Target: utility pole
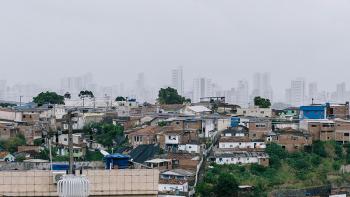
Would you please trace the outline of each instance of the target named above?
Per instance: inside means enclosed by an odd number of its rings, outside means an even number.
[[[20,96],[20,108],[22,105],[22,97],[24,96]]]
[[[70,110],[67,115],[68,121],[68,137],[69,153],[69,174],[73,174],[73,166],[74,162],[73,153],[73,140],[72,117],[72,113]]]

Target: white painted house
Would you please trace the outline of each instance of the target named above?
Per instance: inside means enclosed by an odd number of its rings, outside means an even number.
[[[181,151],[191,153],[200,153],[201,149],[201,146],[197,144],[191,143],[189,144],[181,144],[178,146],[178,150]]]
[[[195,116],[207,114],[210,114],[212,111],[208,108],[204,106],[185,106],[184,108],[180,110],[180,113],[186,115],[191,115]]]
[[[187,180],[169,179],[160,179],[159,182],[158,187],[158,191],[161,192],[177,192],[175,191],[183,192],[187,192],[189,191],[188,184]]]
[[[228,164],[243,165],[247,164],[251,164],[268,165],[269,158],[268,154],[267,154],[263,152],[236,152],[228,151],[226,152],[216,151],[211,159],[213,161],[217,164],[221,165]]]
[[[240,116],[255,117],[263,118],[266,117],[272,117],[272,109],[270,108],[261,108],[254,106],[255,107],[243,108],[238,108],[237,111],[236,115]]]
[[[219,141],[219,149],[266,149],[266,145],[264,141],[253,141],[246,137],[222,137]]]

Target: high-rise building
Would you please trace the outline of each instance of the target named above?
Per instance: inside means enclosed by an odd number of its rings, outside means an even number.
[[[0,100],[5,100],[6,85],[6,81],[4,80],[0,80]]]
[[[236,101],[238,106],[244,107],[248,107],[249,105],[250,100],[249,99],[249,93],[248,82],[244,80],[240,80],[238,83],[237,92],[236,90],[237,97]]]
[[[305,104],[305,80],[301,78],[297,78],[297,79],[291,81],[291,91],[290,89],[291,97],[291,104],[294,106],[301,106]]]
[[[308,104],[312,104],[312,102],[315,103],[321,103],[319,94],[318,90],[318,86],[316,82],[311,82],[313,83],[310,83],[308,87],[309,87],[308,90]]]
[[[258,96],[272,100],[273,98],[273,93],[271,83],[271,78],[269,73],[255,73],[253,79],[253,87],[252,98]]]
[[[193,89],[193,93],[192,102],[200,102],[201,98],[213,96],[213,92],[212,89],[213,87],[210,79],[204,78],[196,78],[198,79],[194,79]]]
[[[171,84],[172,88],[176,89],[180,95],[184,95],[184,85],[183,72],[183,68],[181,67],[180,67],[173,69],[171,72]]]
[[[340,103],[346,102],[346,97],[347,93],[346,89],[346,85],[344,82],[336,85],[335,100],[337,102],[342,102]]]

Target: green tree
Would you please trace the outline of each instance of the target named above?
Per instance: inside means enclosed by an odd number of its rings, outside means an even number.
[[[158,126],[163,127],[167,125],[168,124],[164,121],[159,121],[158,124]]]
[[[263,98],[258,96],[259,97],[255,97],[254,100],[254,105],[259,107],[262,108],[270,108],[271,106],[271,101],[268,99]]]
[[[119,96],[114,100],[117,101],[126,101],[126,98],[122,97],[123,96]]]
[[[40,94],[33,98],[33,102],[40,106],[46,104],[64,104],[64,96],[59,95],[55,92],[51,92],[47,91],[48,92],[41,92]]]
[[[7,140],[4,140],[0,141],[0,146],[4,147],[7,150],[12,153],[17,152],[18,146],[26,145],[26,141],[25,137],[21,134],[17,134],[16,136]]]
[[[185,98],[178,94],[177,90],[173,88],[167,87],[169,88],[161,88],[158,95],[158,100],[160,104],[183,104],[186,100]]]
[[[67,91],[64,95],[64,98],[67,99],[71,99],[71,94],[68,92]]]
[[[281,160],[287,158],[288,154],[286,150],[281,147],[280,145],[273,143],[272,143],[268,145],[266,149],[266,153],[268,153],[270,157],[270,160],[269,160],[271,168],[276,168],[276,169],[280,167],[281,165]]]
[[[121,145],[125,142],[124,133],[124,128],[119,124],[116,125],[107,123],[93,123],[89,124],[83,128],[84,133],[85,133],[90,136],[90,138],[95,140],[99,143],[106,147],[110,147],[114,145],[114,144]]]
[[[216,185],[215,185],[213,190],[216,196],[221,197],[234,197],[238,196],[238,184],[235,178],[232,174],[227,173],[223,173],[219,175],[218,180]]]
[[[94,95],[92,91],[84,90],[85,91],[80,91],[79,95],[77,95],[81,98],[94,98]]]
[[[314,153],[322,157],[327,157],[327,153],[325,149],[324,143],[320,141],[315,141],[314,143],[313,141],[312,148],[313,153]]]
[[[6,108],[10,107],[14,107],[18,105],[11,103],[0,103],[0,107]]]

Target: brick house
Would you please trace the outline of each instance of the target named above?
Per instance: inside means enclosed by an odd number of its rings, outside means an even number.
[[[334,121],[330,120],[324,120],[326,119],[318,120],[313,120],[309,119],[311,120],[302,120],[300,123],[300,128],[304,131],[306,131],[313,137],[311,138],[315,141],[319,140],[322,141],[328,141],[335,140],[335,125]]]
[[[349,119],[349,102],[344,103],[346,104],[327,104],[327,117],[330,118],[334,118]]]
[[[167,126],[163,127],[157,126],[148,126],[144,128],[140,128],[129,131],[126,131],[126,137],[128,137],[129,143],[135,148],[139,145],[150,144],[154,144],[158,142],[157,138],[157,134],[158,134],[167,129],[172,130],[172,127]]]
[[[345,144],[350,142],[350,120],[345,120],[336,118],[335,120],[334,118],[335,124],[335,140],[338,142]]]
[[[305,147],[313,145],[312,144],[312,138],[309,133],[304,133],[304,132],[292,129],[286,129],[282,130],[278,130],[270,133],[265,141],[269,142],[273,142],[282,146],[282,148],[283,148],[289,152],[293,152],[301,150],[304,150]]]
[[[199,164],[201,159],[199,155],[187,153],[169,153],[167,158],[171,160],[172,160],[173,168],[179,168],[187,170],[197,170],[198,164]]]
[[[255,140],[261,139],[259,140],[265,139],[266,135],[270,132],[272,128],[272,124],[270,120],[266,119],[251,119],[247,124],[247,126],[249,130],[249,135],[250,139]]]

